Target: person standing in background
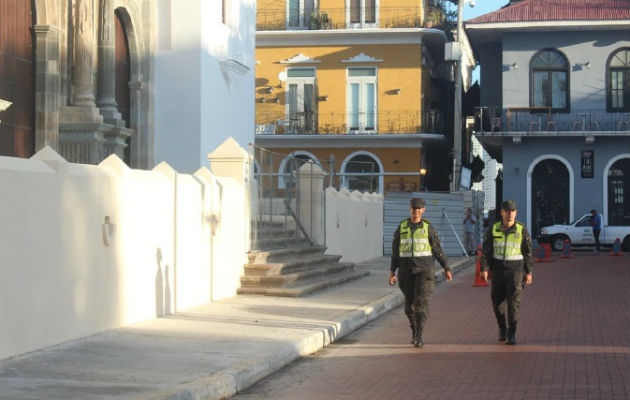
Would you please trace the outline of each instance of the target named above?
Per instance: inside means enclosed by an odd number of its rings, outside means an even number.
[[[467,208],[466,215],[463,221],[464,229],[464,245],[469,256],[474,255],[476,243],[475,239],[476,219],[472,212],[472,208]]]
[[[600,243],[599,238],[601,231],[601,215],[597,213],[596,209],[591,209],[590,212],[592,216],[591,222],[593,234],[595,240],[595,244],[596,248],[594,252],[599,253],[600,249]]]

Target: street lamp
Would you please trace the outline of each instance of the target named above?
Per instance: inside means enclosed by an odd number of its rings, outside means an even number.
[[[451,187],[451,191],[457,191],[459,188],[459,183],[461,164],[462,136],[461,134],[462,126],[462,74],[463,50],[462,46],[463,40],[463,11],[464,3],[468,2],[471,7],[475,6],[474,0],[449,0],[453,3],[456,3],[458,7],[457,18],[457,42],[458,46],[462,51],[459,52],[460,56],[455,65],[454,105],[453,144],[453,166]]]

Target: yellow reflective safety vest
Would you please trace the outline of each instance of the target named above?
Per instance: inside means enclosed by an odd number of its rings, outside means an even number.
[[[411,228],[409,225],[409,220],[405,220],[401,222],[400,229],[399,257],[423,257],[432,256],[432,250],[429,241],[429,223],[423,220],[421,228],[420,226],[412,233]]]
[[[492,232],[493,240],[493,258],[496,259],[506,261],[518,261],[524,259],[521,249],[521,245],[523,238],[523,226],[519,223],[515,223],[516,231],[507,234],[500,230],[502,223],[501,221],[494,223]]]

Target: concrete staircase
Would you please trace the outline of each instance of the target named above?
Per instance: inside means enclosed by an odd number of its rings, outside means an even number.
[[[322,246],[305,247],[287,248],[268,250],[252,251],[249,255],[249,263],[245,265],[244,275],[241,279],[241,286],[238,290],[238,294],[254,294],[289,297],[298,297],[367,275],[368,271],[355,271],[353,263],[339,263],[341,256],[323,254],[326,248]]]

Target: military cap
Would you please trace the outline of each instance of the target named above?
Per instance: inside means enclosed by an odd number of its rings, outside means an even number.
[[[515,201],[513,200],[507,200],[503,202],[502,201],[501,208],[502,209],[506,211],[513,211],[517,210],[517,206]]]
[[[419,198],[412,198],[410,202],[410,206],[413,208],[424,208],[425,206],[425,202],[423,199]]]

